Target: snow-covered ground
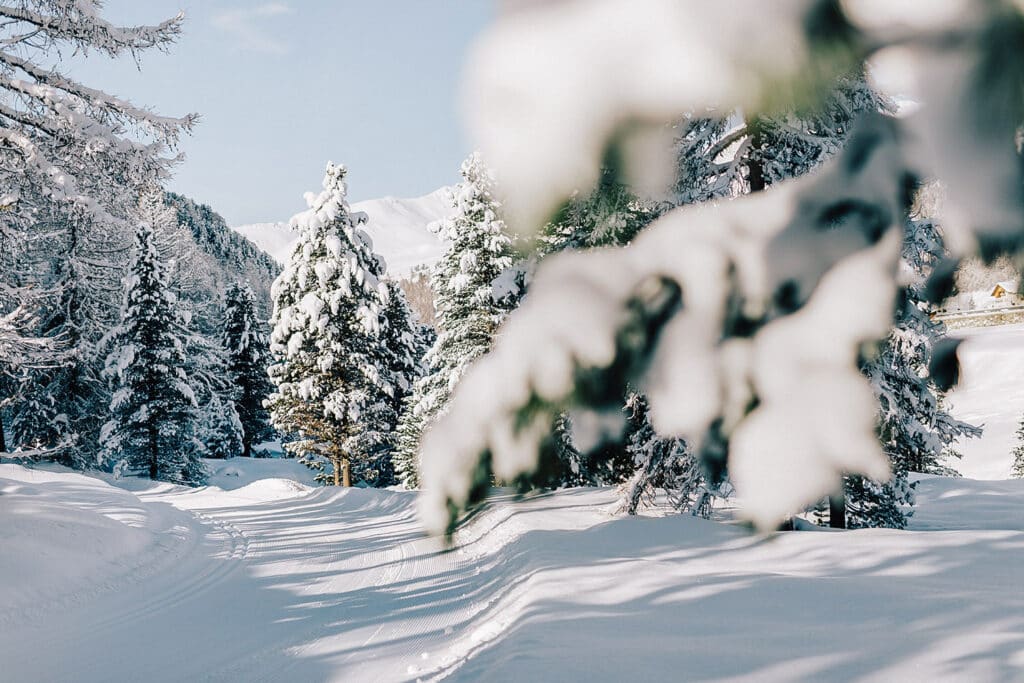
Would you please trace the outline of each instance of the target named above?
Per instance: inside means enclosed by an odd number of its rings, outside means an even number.
[[[454,211],[447,194],[449,188],[441,188],[423,197],[408,199],[389,197],[352,203],[351,210],[365,212],[370,218],[365,228],[373,240],[375,251],[385,257],[389,273],[399,276],[405,275],[418,265],[434,263],[444,252],[445,244],[429,229],[430,225],[449,216]],[[287,223],[258,223],[233,228],[282,264],[286,262],[298,237],[296,233],[290,231]]]
[[[956,446],[963,456],[962,460],[953,464],[964,476],[979,479],[1002,479],[1009,477],[1013,460],[1011,452],[1017,442],[1015,434],[1024,412],[1024,325],[1007,325],[969,330],[958,330],[952,335],[965,339],[960,354],[962,369],[961,383],[947,398],[947,407],[956,417],[984,427],[981,438],[964,440]]]
[[[132,481],[134,492],[82,474],[0,465],[0,660],[5,681],[207,680],[258,681],[395,681],[446,676],[453,680],[693,680],[697,681],[904,680],[1010,681],[1024,678],[1024,594],[1019,589],[1024,556],[1024,483],[924,478],[913,532],[786,533],[762,539],[734,526],[690,517],[622,518],[611,515],[612,491],[591,489],[562,492],[518,503],[502,498],[461,530],[457,549],[443,553],[439,541],[422,537],[414,515],[414,494],[393,491],[314,489],[283,479],[258,479],[260,469],[276,464],[258,460],[237,465],[251,483],[235,490],[180,488]]]
[[[889,680],[1024,681],[1024,482],[923,477],[910,531],[790,532],[761,538],[731,524],[683,516],[624,518],[616,515],[613,490],[567,490],[518,502],[503,496],[460,529],[454,550],[423,536],[415,516],[415,493],[313,487],[309,472],[293,461],[237,459],[213,463],[211,487],[189,489],[133,479],[113,480],[53,468],[0,464],[0,679],[14,681],[395,681],[443,678],[460,681],[550,680],[569,681],[642,680],[732,681]],[[964,349],[965,385],[952,397],[958,415],[987,422],[987,436],[966,447],[962,469],[977,476],[999,476],[1009,465],[1010,432],[1024,406],[1024,326],[974,331]]]

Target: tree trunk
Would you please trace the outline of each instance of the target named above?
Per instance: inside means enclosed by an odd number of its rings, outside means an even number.
[[[829,525],[831,528],[846,529],[846,505],[845,494],[842,490],[839,492],[829,496]]]
[[[8,450],[6,442],[5,431],[5,426],[3,420],[3,415],[0,411],[0,453],[6,453]]]
[[[332,458],[333,472],[334,486],[341,486],[341,460],[337,458]]]
[[[252,446],[251,441],[247,438],[243,438],[243,450],[242,457],[252,457]]]
[[[344,458],[342,462],[343,482],[343,487],[351,487],[351,481],[350,464],[348,459]]]

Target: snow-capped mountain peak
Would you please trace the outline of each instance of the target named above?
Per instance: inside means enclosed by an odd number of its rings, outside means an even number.
[[[388,197],[353,203],[350,208],[354,212],[365,212],[370,218],[364,228],[373,240],[374,250],[385,258],[390,275],[404,276],[419,265],[431,265],[444,253],[445,245],[430,229],[430,225],[446,218],[453,212],[448,194],[450,188],[444,187],[421,197],[408,199]],[[298,238],[297,234],[289,229],[287,222],[271,222],[238,226],[234,229],[282,264],[286,262]]]

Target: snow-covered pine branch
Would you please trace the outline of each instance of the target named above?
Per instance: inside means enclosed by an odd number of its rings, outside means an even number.
[[[759,523],[769,525],[786,515],[796,501],[809,502],[844,471],[863,468],[878,478],[887,477],[888,465],[873,435],[875,401],[856,364],[857,348],[887,333],[896,291],[894,278],[901,240],[898,218],[904,212],[903,163],[895,149],[884,143],[895,134],[890,121],[868,118],[843,155],[820,172],[720,206],[700,205],[673,210],[645,231],[627,248],[555,255],[540,265],[528,297],[502,330],[492,353],[470,368],[452,400],[451,410],[424,439],[423,513],[431,530],[446,529],[448,505],[465,506],[479,454],[489,450],[497,477],[510,481],[535,467],[538,440],[549,432],[554,411],[575,406],[618,410],[627,384],[641,388],[650,399],[652,423],[661,434],[682,436],[698,450],[714,450],[722,439],[731,435],[730,473]],[[821,414],[825,407],[846,417],[846,425]],[[819,257],[795,259],[809,249]],[[800,455],[799,477],[790,463]]]
[[[482,150],[502,178],[513,227],[532,235],[574,193],[592,188],[610,151],[639,188],[667,182],[661,158],[646,154],[654,134],[687,112],[738,110],[751,114],[793,109],[819,100],[823,86],[861,71],[867,57],[897,59],[922,83],[923,108],[899,123],[868,115],[842,156],[803,179],[782,182],[765,193],[717,205],[686,207],[670,212],[626,249],[556,256],[541,267],[527,301],[502,330],[493,353],[470,369],[452,400],[451,410],[424,439],[424,521],[436,533],[451,527],[452,516],[480,491],[477,462],[487,452],[499,478],[510,479],[536,467],[538,442],[547,434],[555,411],[572,404],[606,410],[628,380],[646,388],[656,429],[687,439],[706,462],[725,459],[751,519],[764,529],[818,496],[836,488],[844,471],[885,479],[889,467],[874,432],[877,403],[857,364],[860,349],[885,337],[892,322],[903,221],[916,178],[940,177],[949,190],[944,229],[954,255],[979,251],[988,259],[1024,246],[1021,166],[1015,142],[1021,119],[1019,52],[1024,36],[1021,8],[1014,2],[917,3],[897,0],[881,15],[868,0],[835,3],[799,0],[744,6],[673,0],[597,1],[585,3],[540,2],[503,16],[476,48],[469,74],[469,115]],[[953,269],[940,267],[926,290],[930,302],[943,296]],[[931,364],[934,371],[956,362],[947,347]]]

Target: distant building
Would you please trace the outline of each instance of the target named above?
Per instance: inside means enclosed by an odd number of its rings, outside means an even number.
[[[1024,297],[1021,296],[1019,285],[1017,282],[1008,281],[997,283],[990,294],[991,298],[1005,300],[1000,303],[1012,304],[1024,301]]]

